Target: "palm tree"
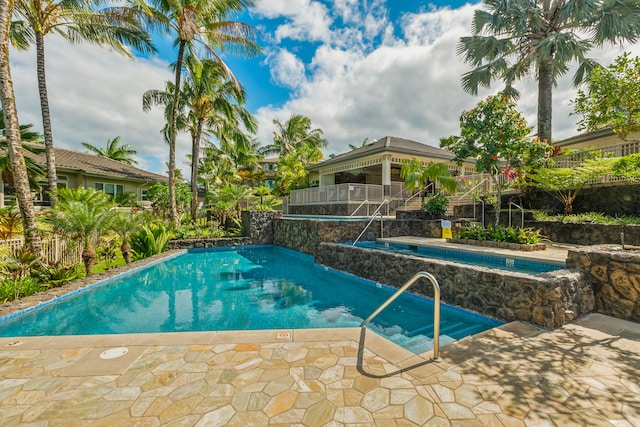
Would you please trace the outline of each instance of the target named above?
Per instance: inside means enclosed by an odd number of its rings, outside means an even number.
[[[26,249],[40,257],[42,253],[42,245],[38,231],[34,207],[29,186],[28,173],[22,152],[22,146],[20,134],[20,129],[15,101],[15,96],[11,77],[9,55],[9,39],[11,23],[11,16],[13,9],[13,2],[9,0],[0,0],[0,100],[3,110],[3,117],[6,128],[5,134],[7,142],[7,149],[11,166],[12,175],[23,224],[23,231]]]
[[[59,202],[51,212],[51,216],[47,218],[48,222],[53,225],[54,231],[68,238],[80,241],[83,248],[82,257],[87,275],[91,275],[96,255],[92,242],[98,237],[99,233],[106,230],[113,214],[110,209],[112,205],[110,196],[97,190],[80,187],[74,190],[62,188],[56,190]]]
[[[40,154],[45,150],[41,143],[41,135],[31,130],[33,124],[19,125],[25,165],[26,165],[29,183],[31,189],[39,189],[40,186],[39,181],[46,173],[44,169],[33,161],[27,153]],[[14,184],[11,176],[11,163],[8,155],[0,155],[0,172],[4,181]],[[6,130],[5,126],[4,115],[0,113],[0,153],[7,153],[8,143],[6,136]]]
[[[175,78],[172,99],[178,100],[180,96],[183,62],[187,51],[195,52],[197,43],[224,68],[228,76],[237,83],[229,68],[216,50],[232,49],[236,53],[252,56],[259,54],[260,49],[255,42],[255,36],[253,27],[242,22],[225,20],[232,13],[240,13],[253,5],[253,0],[229,0],[221,1],[199,0],[180,1],[162,0],[149,0],[148,4],[141,0],[132,0],[135,6],[146,11],[155,24],[159,24],[166,33],[173,33],[176,37],[174,44],[179,48],[175,65]],[[169,184],[170,214],[172,223],[177,226],[178,220],[175,198],[175,184],[174,180],[176,139],[178,128],[178,112],[179,102],[174,102],[169,117],[168,129],[169,155]]]
[[[132,158],[132,156],[138,153],[134,150],[131,144],[120,145],[120,136],[108,140],[105,148],[99,148],[88,143],[84,142],[81,143],[83,146],[93,153],[99,156],[108,158],[129,165],[133,165],[139,163]]]
[[[136,214],[132,211],[128,212],[119,212],[113,216],[110,227],[121,239],[122,241],[120,249],[126,264],[130,263],[131,257],[131,246],[130,241],[133,234],[138,231],[140,227],[148,217],[143,214]]]
[[[369,145],[368,137],[366,138],[365,138],[361,144],[361,145],[348,144],[350,150],[355,150],[359,148],[365,147],[365,146]]]
[[[201,61],[191,55],[186,58],[187,75],[181,94],[185,106],[188,110],[186,122],[192,139],[191,172],[192,202],[191,206],[192,220],[196,219],[198,200],[198,175],[200,151],[200,145],[205,125],[208,131],[214,134],[222,144],[228,138],[234,141],[238,138],[246,139],[245,134],[238,129],[240,122],[250,132],[255,132],[257,126],[254,118],[243,106],[245,98],[245,93],[243,88],[227,78],[224,68],[217,61],[205,60]]]
[[[273,134],[273,144],[266,147],[262,150],[263,154],[272,154],[285,155],[300,149],[305,146],[310,148],[319,150],[327,146],[327,141],[322,138],[322,130],[318,128],[311,130],[311,119],[302,115],[293,113],[288,120],[284,123],[277,119],[272,120],[277,129]]]
[[[308,185],[307,179],[308,175],[305,168],[310,164],[320,161],[323,157],[321,149],[328,145],[327,141],[322,137],[322,129],[311,129],[311,120],[307,117],[293,113],[287,122],[283,123],[277,119],[273,121],[277,129],[273,135],[274,144],[263,147],[260,154],[267,155],[277,154],[279,158],[278,167],[276,178],[279,193],[286,196],[292,188],[300,188]]]
[[[566,73],[571,63],[577,62],[578,66],[573,81],[575,85],[580,84],[597,64],[595,60],[585,57],[590,50],[607,42],[615,43],[621,41],[636,42],[640,31],[640,2],[635,0],[599,1],[533,0],[484,0],[487,10],[476,9],[472,25],[472,37],[461,37],[458,52],[473,69],[462,76],[463,90],[476,95],[479,87],[488,87],[493,79],[503,80],[509,94],[517,95],[511,84],[532,72],[538,80],[538,136],[542,141],[552,142],[552,91],[558,78]]]
[[[31,43],[36,42],[37,74],[46,151],[48,184],[51,190],[57,189],[57,179],[51,122],[45,72],[45,36],[54,32],[72,43],[88,42],[112,49],[132,58],[131,52],[124,45],[128,45],[141,52],[150,53],[155,51],[151,44],[150,35],[140,27],[140,20],[136,10],[123,7],[109,7],[102,10],[95,10],[104,3],[100,0],[79,1],[75,0],[16,0],[15,13],[27,23],[21,27],[25,31],[17,35],[19,46],[25,47],[23,42]],[[52,206],[56,204],[55,193],[53,190],[51,198]]]
[[[430,183],[436,183],[441,188],[450,193],[455,193],[457,186],[457,181],[451,175],[447,165],[439,162],[429,162],[425,167],[419,159],[414,157],[411,161],[407,162],[402,165],[400,174],[406,187],[411,189],[418,188],[425,190]],[[424,191],[422,197],[422,204],[424,204]]]

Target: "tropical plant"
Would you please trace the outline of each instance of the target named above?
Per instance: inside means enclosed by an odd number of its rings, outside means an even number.
[[[104,263],[105,267],[105,271],[111,269],[113,265],[117,258],[117,252],[116,245],[114,241],[107,241],[101,246],[97,248],[96,254],[99,261]]]
[[[30,188],[35,190],[40,188],[39,180],[46,174],[45,170],[31,159],[30,154],[40,154],[44,151],[44,147],[41,143],[41,135],[32,130],[33,124],[20,125],[20,136],[22,144],[24,160],[26,165]],[[11,175],[11,167],[9,158],[7,154],[7,142],[4,115],[0,113],[0,172],[4,181],[12,184],[13,182]]]
[[[447,208],[449,204],[449,198],[441,192],[431,196],[427,198],[423,206],[427,214],[437,216],[441,215],[445,215]]]
[[[98,156],[107,158],[129,165],[133,165],[139,163],[132,158],[132,156],[138,153],[133,148],[131,144],[120,145],[120,136],[116,136],[115,138],[107,140],[106,148],[99,148],[83,141],[81,144],[92,153]]]
[[[62,286],[80,277],[78,270],[77,265],[65,266],[58,263],[44,263],[40,264],[32,270],[31,275],[38,280],[42,289],[48,289]]]
[[[167,227],[160,223],[151,223],[153,224],[144,225],[135,233],[131,235],[131,249],[133,257],[136,260],[141,259],[164,252],[169,241],[172,237],[172,226]]]
[[[585,57],[590,50],[607,42],[616,43],[621,41],[636,42],[640,29],[640,2],[635,0],[598,1],[533,0],[483,0],[484,8],[476,10],[472,23],[472,36],[460,38],[458,53],[473,69],[462,76],[463,90],[476,95],[479,87],[489,87],[493,79],[500,79],[506,84],[508,94],[517,94],[512,84],[530,73],[534,74],[538,82],[538,127],[537,136],[544,142],[552,142],[552,92],[558,78],[567,72],[571,63],[578,62],[573,82],[577,87],[596,66],[595,60]]]
[[[512,98],[500,92],[481,101],[471,110],[463,112],[460,117],[460,136],[453,136],[439,140],[441,147],[451,151],[455,156],[452,160],[460,165],[468,158],[476,158],[476,171],[490,174],[497,196],[495,224],[499,222],[501,204],[502,186],[498,178],[504,170],[511,169],[519,171],[525,168],[536,168],[544,165],[552,149],[550,145],[537,139],[526,138],[531,129],[524,118],[517,110]]]
[[[579,90],[577,98],[573,101],[575,112],[583,115],[583,119],[578,122],[578,131],[586,130],[591,131],[603,128],[609,128],[622,139],[626,140],[631,132],[640,131],[640,86],[637,82],[640,78],[640,57],[630,58],[630,53],[626,52],[616,58],[615,62],[607,67],[596,67],[587,80],[588,91]]]
[[[119,211],[118,213],[113,216],[110,225],[111,230],[115,232],[121,240],[120,249],[126,264],[130,263],[131,259],[131,245],[130,243],[131,237],[146,220],[148,220],[148,216],[144,214],[139,214],[132,211],[126,212]]]
[[[13,182],[23,223],[25,242],[27,248],[37,255],[41,255],[42,251],[41,239],[38,230],[35,212],[29,186],[28,172],[22,150],[20,135],[20,129],[10,68],[9,51],[9,44],[12,8],[13,3],[9,1],[0,1],[0,100],[3,110],[3,117],[6,128],[4,135],[7,142],[7,149]]]
[[[34,43],[36,47],[38,87],[39,91],[46,151],[47,173],[50,190],[57,189],[57,180],[51,121],[45,73],[45,36],[56,33],[72,43],[86,42],[109,48],[129,57],[133,57],[126,44],[143,53],[153,53],[150,35],[140,27],[139,15],[135,9],[111,5],[101,10],[96,9],[103,3],[99,0],[91,0],[87,2],[80,2],[72,0],[16,0],[15,13],[24,20],[23,33],[18,36],[21,41],[26,43],[19,46],[25,48]],[[52,207],[56,203],[55,192],[51,196]]]
[[[151,201],[153,210],[155,215],[163,217],[169,217],[169,208],[170,204],[169,197],[168,185],[164,183],[157,183],[148,188],[147,193],[148,200]],[[176,187],[176,205],[179,212],[185,212],[190,202],[191,196],[189,185],[185,183],[179,183]]]
[[[351,150],[355,150],[360,148],[365,147],[370,144],[367,137],[366,137],[360,145],[348,144],[348,146],[350,149]]]
[[[211,207],[221,224],[226,227],[228,217],[238,219],[240,216],[240,203],[252,195],[252,189],[244,185],[236,184],[226,184],[210,190],[207,194],[207,205]]]
[[[612,167],[612,171],[615,176],[622,177],[628,180],[632,181],[636,181],[640,180],[640,153],[636,153],[631,155],[625,156],[613,161]]]
[[[466,225],[456,232],[456,238],[482,241],[490,241],[507,243],[528,244],[536,244],[542,242],[544,238],[539,229],[501,226],[502,225],[488,225],[486,228],[478,225]]]
[[[83,249],[82,254],[86,275],[91,275],[96,255],[93,245],[100,233],[107,230],[113,213],[110,209],[112,205],[111,196],[99,191],[79,187],[75,189],[58,189],[57,194],[59,201],[55,208],[51,210],[51,215],[45,220],[54,226],[54,232],[63,235],[68,238],[79,240],[82,244]]]
[[[260,154],[267,155],[279,155],[278,168],[276,175],[276,188],[280,195],[287,195],[292,189],[308,187],[308,174],[305,168],[310,164],[320,161],[323,157],[321,149],[326,147],[328,143],[322,136],[322,129],[311,129],[311,120],[307,117],[295,113],[284,123],[277,119],[273,121],[277,129],[273,135],[273,144],[263,147]]]
[[[10,207],[6,208],[0,208],[0,239],[5,240],[12,239],[22,231],[22,224],[20,215],[18,211]]]
[[[534,174],[530,175],[531,182],[528,184],[548,192],[555,198],[562,203],[564,213],[569,214],[573,213],[573,203],[583,187],[591,181],[611,173],[612,163],[612,159],[596,159],[586,161],[576,168],[541,168]]]
[[[181,93],[185,107],[188,111],[186,120],[188,129],[192,139],[191,168],[191,189],[192,193],[191,214],[193,222],[197,218],[199,169],[200,161],[200,145],[205,126],[207,130],[217,137],[220,142],[220,148],[230,155],[234,152],[238,156],[246,155],[246,148],[249,144],[249,138],[238,128],[241,123],[248,132],[254,133],[257,126],[255,119],[242,105],[245,101],[245,93],[242,87],[228,78],[225,70],[219,62],[208,60],[201,61],[191,54],[185,59],[187,74]],[[232,152],[231,148],[240,148]],[[240,161],[235,157],[236,165]]]
[[[431,183],[436,184],[444,190],[450,193],[455,193],[457,186],[457,181],[451,175],[449,168],[446,164],[438,162],[428,162],[425,166],[418,158],[414,157],[410,161],[404,162],[401,167],[400,175],[404,182],[404,186],[409,189],[422,189],[422,205],[424,202],[426,187]],[[431,191],[435,193],[435,186]]]
[[[230,70],[216,50],[230,50],[235,53],[254,56],[260,53],[260,49],[256,43],[253,26],[240,22],[226,20],[230,14],[242,12],[254,4],[252,0],[229,0],[221,1],[195,0],[187,2],[175,2],[167,0],[148,0],[148,4],[142,0],[131,0],[137,7],[147,12],[157,28],[168,34],[170,33],[176,37],[174,43],[178,48],[177,58],[175,64],[175,77],[171,99],[176,101],[170,103],[171,109],[167,116],[168,120],[169,166],[169,213],[172,224],[178,226],[178,216],[176,201],[174,173],[176,168],[175,155],[176,138],[178,130],[179,103],[184,59],[187,52],[195,52],[197,43],[204,48],[204,52],[220,63],[231,79],[237,82]]]

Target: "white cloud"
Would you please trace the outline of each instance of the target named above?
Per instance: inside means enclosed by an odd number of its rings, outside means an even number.
[[[328,41],[330,36],[331,19],[329,17],[329,10],[321,3],[317,1],[303,0],[291,0],[283,1],[261,0],[255,6],[253,11],[267,18],[285,17],[287,21],[276,29],[275,34],[276,41],[280,41],[286,38],[295,40],[316,41]]]
[[[298,59],[295,55],[285,49],[278,49],[277,51],[269,53],[266,60],[270,67],[272,80],[277,84],[290,88],[295,88],[301,85],[305,79],[305,67],[302,61]]]
[[[104,148],[108,139],[120,136],[123,144],[131,144],[138,153],[139,167],[164,174],[168,157],[168,148],[160,132],[165,123],[161,107],[146,113],[142,111],[142,94],[149,89],[164,89],[166,80],[172,80],[173,76],[166,62],[150,59],[130,60],[114,52],[87,45],[70,45],[59,37],[46,37],[46,67],[47,85],[55,147],[85,151],[80,142],[86,142]],[[42,132],[34,49],[26,52],[11,51],[10,56],[20,123],[31,123],[37,131]],[[188,138],[180,137],[177,149],[177,157],[181,163],[189,149]]]
[[[494,81],[490,89],[482,89],[477,96],[471,96],[461,89],[460,76],[469,69],[456,54],[456,46],[460,37],[470,33],[472,15],[476,6],[466,5],[457,9],[441,8],[405,15],[399,23],[402,36],[392,36],[390,22],[376,30],[385,42],[371,49],[354,44],[326,43],[317,48],[307,68],[308,76],[296,89],[290,99],[282,107],[266,106],[258,110],[257,115],[261,123],[260,140],[269,144],[273,128],[270,123],[274,116],[284,120],[293,112],[305,115],[312,119],[313,126],[322,128],[330,144],[325,154],[345,152],[349,144],[358,144],[367,137],[372,139],[390,135],[412,139],[437,146],[440,138],[459,133],[459,113],[471,108],[481,99],[500,90],[503,84]],[[569,101],[577,95],[571,84],[571,73],[560,79],[554,93],[554,139],[562,139],[576,134],[577,116],[569,116],[572,109]],[[517,107],[524,114],[531,126],[536,126],[537,96],[537,84],[532,76],[517,83],[517,89],[522,93]],[[609,46],[593,54],[602,64],[608,64],[624,50],[640,53],[640,45],[622,48]],[[336,0],[342,19],[366,20],[365,15],[358,15],[351,0]],[[364,21],[351,27],[362,33],[361,39],[366,40]],[[334,32],[333,40],[339,39],[339,30]]]

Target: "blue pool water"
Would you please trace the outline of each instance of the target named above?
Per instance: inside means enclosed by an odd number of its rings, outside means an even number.
[[[189,331],[356,327],[396,290],[318,266],[310,256],[278,247],[255,247],[220,251],[192,251],[68,297],[34,310],[0,320],[0,336],[108,334]],[[396,300],[370,324],[371,329],[418,353],[432,348],[432,300],[406,294]],[[468,312],[443,305],[441,315],[441,345],[494,327],[502,323]]]
[[[533,261],[516,258],[511,258],[500,256],[495,256],[478,253],[459,251],[428,247],[419,247],[410,245],[381,242],[363,241],[356,244],[357,247],[367,248],[402,254],[431,258],[460,263],[499,269],[530,274],[536,274],[564,269],[566,265]]]

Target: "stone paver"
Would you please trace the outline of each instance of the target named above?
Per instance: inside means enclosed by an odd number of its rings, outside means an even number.
[[[522,323],[512,323],[441,348],[442,363],[430,362],[430,354],[411,355],[367,331],[362,342],[360,329],[303,331],[296,340],[297,331],[266,331],[71,337],[0,338],[0,417],[2,426],[140,425],[257,426],[425,425],[430,426],[640,426],[640,355],[639,326],[594,314],[555,331],[543,331]],[[104,361],[97,356],[110,345],[133,349],[127,359]]]

